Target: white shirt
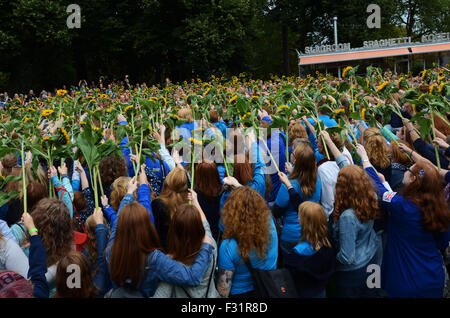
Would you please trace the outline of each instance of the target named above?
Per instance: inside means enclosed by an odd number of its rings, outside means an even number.
[[[327,161],[319,166],[318,170],[318,174],[321,180],[322,187],[321,200],[321,204],[325,212],[328,220],[329,215],[333,212],[334,208],[335,190],[335,186],[337,181],[339,170],[340,170],[338,166],[335,161]]]

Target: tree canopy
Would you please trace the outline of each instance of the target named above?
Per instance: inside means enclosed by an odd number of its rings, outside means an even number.
[[[79,79],[96,80],[102,75],[108,80],[121,79],[128,73],[133,81],[162,82],[167,76],[174,82],[207,77],[213,74],[225,76],[245,72],[259,78],[266,78],[273,74],[296,74],[296,49],[303,50],[304,46],[334,43],[332,16],[338,16],[338,38],[340,43],[351,42],[353,47],[362,46],[362,41],[401,36],[412,36],[415,41],[424,33],[450,31],[450,0],[380,0],[376,2],[381,8],[381,29],[369,29],[365,23],[369,14],[365,10],[372,1],[359,0],[324,1],[304,0],[100,0],[93,1],[81,0],[76,1],[81,9],[81,29],[69,29],[66,24],[68,2],[60,0],[16,0],[18,1],[0,1],[0,90],[23,91],[30,89],[49,89],[77,83]]]

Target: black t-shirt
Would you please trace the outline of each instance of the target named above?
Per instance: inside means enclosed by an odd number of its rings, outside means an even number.
[[[208,200],[206,196],[204,196],[200,191],[196,190],[197,194],[197,198],[210,226],[213,237],[217,242],[219,232],[219,228],[218,226],[220,218],[220,200],[221,196],[219,195]]]
[[[165,252],[167,250],[167,237],[169,226],[169,213],[167,205],[165,204],[163,200],[157,198],[151,202],[152,212],[154,217],[155,223],[155,227],[160,240],[161,245]]]

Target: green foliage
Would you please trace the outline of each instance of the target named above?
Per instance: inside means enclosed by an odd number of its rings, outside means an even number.
[[[450,8],[448,0],[380,0],[376,2],[381,8],[381,29],[368,29],[366,23],[368,1],[344,0],[340,1],[288,0],[208,0],[78,0],[82,19],[80,29],[68,29],[66,25],[68,1],[59,0],[0,1],[0,90],[27,91],[32,88],[36,93],[42,89],[52,90],[63,85],[78,84],[79,79],[86,79],[89,83],[103,74],[105,82],[120,79],[128,73],[132,82],[162,83],[167,76],[174,82],[181,82],[195,78],[209,78],[211,74],[219,76],[246,72],[256,78],[267,78],[272,74],[280,74],[288,64],[291,74],[297,74],[297,58],[295,49],[302,51],[305,46],[332,42],[333,36],[332,16],[338,16],[339,43],[351,42],[353,47],[361,46],[363,41],[411,35],[417,41],[423,33],[444,32],[450,30]]]

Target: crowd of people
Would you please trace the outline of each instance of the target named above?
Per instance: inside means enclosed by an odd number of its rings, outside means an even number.
[[[288,269],[299,298],[375,298],[449,297],[450,231],[450,136],[449,113],[423,107],[423,118],[434,121],[431,126],[415,115],[419,112],[416,105],[405,99],[411,91],[424,95],[439,96],[446,108],[450,94],[448,70],[438,69],[415,77],[384,72],[379,78],[366,75],[367,84],[320,74],[315,78],[274,78],[268,82],[235,77],[232,81],[213,77],[210,82],[194,81],[149,88],[146,84],[131,86],[127,75],[124,83],[89,85],[82,80],[77,87],[52,94],[44,92],[37,97],[33,93],[4,100],[0,125],[3,141],[0,147],[3,204],[0,209],[0,297],[111,298],[142,297],[165,298],[253,298],[258,296],[249,266],[262,270]],[[194,133],[200,129],[212,140],[226,139],[219,161],[204,157],[192,163],[174,147],[176,130],[192,145],[198,142]],[[90,127],[101,138],[98,149],[109,140],[120,149],[101,158],[97,171],[90,166],[90,160],[78,138]],[[156,142],[159,148],[143,153],[147,140],[140,139],[141,148],[131,144],[138,134],[121,137],[120,129],[142,127],[145,121],[150,127],[139,131]],[[12,152],[12,145],[23,136],[25,142],[47,148],[50,160],[37,159],[36,146]],[[152,119],[135,100],[135,95],[159,102]],[[284,100],[287,105],[273,102],[272,96],[284,90],[290,84],[296,91]],[[313,101],[316,112],[304,113],[304,104],[314,92],[322,92],[326,86],[327,94],[317,94]],[[396,111],[386,112],[371,121],[364,114],[384,107],[397,107]],[[284,109],[290,108],[286,126],[277,124]],[[110,122],[94,116],[98,109],[106,115],[115,111]],[[263,140],[258,130],[248,130],[251,121],[252,127],[269,129]],[[399,89],[384,95],[384,81]],[[238,96],[247,102],[248,110],[236,105]],[[31,127],[39,131],[38,137],[24,133]],[[231,158],[224,155],[229,144],[234,145]],[[368,108],[359,107],[360,116],[354,116],[357,101]],[[379,268],[380,277],[372,276],[371,268]],[[167,125],[167,118],[176,118],[175,126]],[[57,151],[68,146],[73,155]],[[199,111],[198,102],[210,103]],[[349,82],[353,85],[343,90],[341,84]],[[129,105],[137,109],[130,118]]]

